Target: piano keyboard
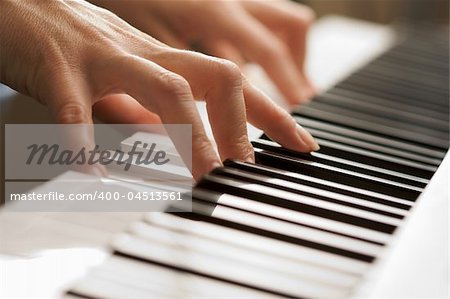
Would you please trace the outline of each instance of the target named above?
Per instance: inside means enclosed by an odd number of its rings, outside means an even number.
[[[316,137],[321,147],[320,151],[309,154],[294,152],[281,147],[265,136],[253,141],[256,158],[256,164],[228,161],[204,177],[193,190],[193,213],[148,213],[145,218],[117,237],[113,244],[114,253],[110,259],[74,285],[66,294],[67,298],[348,298],[391,240],[397,228],[401,226],[447,152],[449,144],[448,29],[412,30],[400,36],[398,44],[363,68],[315,99],[311,104],[297,108],[293,113],[296,119]]]

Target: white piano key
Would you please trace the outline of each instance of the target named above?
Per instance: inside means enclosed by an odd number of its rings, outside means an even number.
[[[202,221],[194,221],[178,217],[171,214],[163,213],[147,213],[145,219],[149,223],[176,230],[184,231],[201,236],[218,240],[239,246],[243,246],[252,250],[257,250],[305,264],[322,267],[324,270],[328,269],[333,272],[345,273],[351,277],[358,277],[368,269],[369,264],[349,258],[305,247],[295,245],[277,240],[238,230]]]
[[[440,163],[440,159],[426,157],[426,156],[410,153],[404,151],[391,148],[349,138],[330,133],[325,132],[311,128],[307,128],[310,133],[314,135],[319,143],[325,146],[366,156],[383,160],[432,172],[436,171],[437,167]],[[330,139],[330,140],[321,139],[323,138]],[[354,145],[355,147],[346,144]]]
[[[437,140],[445,139],[448,132],[438,129],[431,128],[421,123],[419,119],[414,122],[406,122],[393,117],[389,115],[385,115],[381,116],[377,115],[373,112],[357,110],[352,108],[352,106],[348,107],[344,107],[336,105],[333,103],[327,103],[319,100],[311,103],[308,107],[314,109],[311,111],[320,111],[324,113],[330,113],[336,116],[337,115],[341,116],[345,121],[349,119],[355,120],[357,127],[361,126],[363,124],[374,124],[370,130],[381,130],[381,128],[390,128],[390,130],[384,131],[379,131],[383,134],[397,136],[393,133],[404,131],[404,135],[398,135],[399,138],[406,139],[414,138],[421,135],[435,138]],[[426,140],[417,139],[417,142],[426,142]],[[350,83],[353,85],[358,83]]]
[[[175,292],[168,289],[164,289],[150,282],[146,284],[141,284],[129,282],[127,283],[124,282],[125,279],[119,280],[113,280],[106,277],[99,276],[92,274],[76,283],[72,289],[72,293],[79,294],[84,297],[116,299],[131,298],[183,298],[181,294]]]
[[[348,126],[380,134],[391,136],[401,139],[406,138],[412,142],[418,142],[435,146],[440,148],[444,146],[448,143],[443,134],[437,137],[425,133],[413,132],[412,131],[386,125],[381,123],[368,121],[364,120],[364,115],[360,118],[356,118],[348,116],[344,118],[339,114],[313,108],[313,107],[306,106],[301,109],[299,114],[303,116],[320,115],[321,118],[334,122],[341,125]]]
[[[83,299],[83,297],[73,295],[69,294],[65,294],[60,297],[58,298],[63,299]]]
[[[381,173],[387,174],[395,177],[402,178],[419,182],[425,184],[429,183],[429,180],[415,176],[391,170],[378,167],[349,160],[320,153],[321,152],[311,152],[311,155],[318,158],[335,162],[338,162],[344,164],[374,171]],[[277,148],[281,147],[280,145],[272,141],[262,139],[258,139],[257,142],[271,146]]]
[[[401,220],[386,216],[377,214],[367,211],[360,210],[358,209],[316,199],[286,191],[273,188],[256,184],[249,184],[245,183],[245,184],[240,185],[240,188],[247,190],[258,192],[278,197],[290,201],[297,202],[321,208],[367,219],[391,225],[398,226],[401,222]]]
[[[133,190],[139,191],[143,188],[148,191],[148,187],[156,191],[161,191],[182,192],[180,193],[188,192],[192,189],[192,185],[190,181],[183,182],[185,181],[158,180],[160,179],[154,180],[151,178],[144,178],[135,173],[135,175],[122,171],[124,170],[109,169],[107,177],[102,179],[103,183],[115,184],[120,185],[121,183]]]
[[[260,179],[265,182],[271,183],[276,185],[281,186],[287,187],[292,189],[302,191],[337,200],[344,202],[360,205],[366,207],[368,207],[382,211],[393,213],[398,215],[405,216],[408,214],[408,211],[401,209],[370,201],[357,198],[325,190],[284,180],[276,178],[272,178],[264,176],[260,176]],[[233,172],[229,170],[225,170],[225,172]]]
[[[328,219],[328,218],[316,216],[272,205],[250,200],[227,194],[223,194],[217,201],[217,203],[228,206],[246,210],[250,212],[258,213],[290,221],[296,223],[309,225],[324,229],[375,242],[386,243],[391,239],[391,235],[384,233],[337,221]]]
[[[427,148],[411,143],[403,142],[395,140],[391,138],[387,138],[378,136],[370,133],[366,133],[332,124],[306,118],[307,117],[293,116],[300,124],[304,124],[311,127],[323,130],[330,132],[334,132],[341,135],[362,140],[395,148],[409,152],[415,153],[419,155],[424,155],[435,158],[442,159],[446,153],[444,152]]]
[[[432,109],[426,107],[422,107],[412,106],[407,103],[396,102],[385,99],[378,97],[374,97],[367,94],[362,93],[339,88],[335,87],[329,92],[327,92],[327,95],[342,97],[349,99],[359,99],[356,101],[366,104],[374,105],[378,105],[390,109],[395,109],[399,113],[400,111],[412,113],[416,115],[422,113],[423,117],[432,118],[439,120],[443,120],[448,119],[448,115],[443,111],[436,111]],[[381,75],[371,72],[363,72],[358,72],[358,75],[370,78],[376,76],[378,81],[381,78],[385,77],[384,75],[380,76]],[[408,83],[402,80],[396,80],[397,82],[402,83]],[[435,91],[438,89],[427,87]]]
[[[153,226],[141,222],[132,224],[129,230],[132,234],[149,240],[152,242],[158,242],[173,246],[180,246],[185,250],[190,252],[195,251],[201,254],[206,255],[214,256],[227,262],[227,260],[233,260],[241,264],[245,267],[261,267],[264,271],[279,272],[285,275],[300,279],[304,279],[318,284],[322,283],[325,287],[330,286],[348,288],[355,285],[356,281],[355,277],[349,276],[344,273],[334,272],[302,263],[294,262],[290,259],[286,259],[275,255],[268,254],[259,250],[249,250],[248,248],[208,238],[203,237],[183,231],[183,232],[171,230],[164,228]]]
[[[135,133],[131,136],[125,139],[121,143],[121,150],[130,150],[136,142],[148,143],[149,144],[153,143],[157,144],[159,149],[163,149],[165,151],[172,152],[176,152],[175,146],[169,136],[161,134],[156,133],[139,131]]]
[[[389,185],[395,186],[419,192],[423,192],[423,188],[413,186],[377,177],[370,175],[360,173],[332,166],[326,165],[322,163],[315,162],[306,160],[299,158],[294,158],[283,155],[282,158],[288,160],[299,163],[310,165],[318,168],[335,171],[341,173],[358,177],[374,181],[383,183]],[[254,148],[255,152],[271,152],[264,149]]]
[[[310,228],[298,226],[298,225],[239,210],[223,206],[216,206],[212,212],[213,217],[234,222],[237,223],[250,226],[288,236],[337,248],[369,256],[376,256],[383,247],[381,246],[350,238]],[[194,202],[193,205],[199,205],[199,203]]]
[[[316,153],[312,152],[311,154],[316,157],[345,164],[362,168],[386,174],[397,177],[415,181],[426,184],[430,181],[419,177],[398,172],[374,166],[369,165],[340,158],[320,153]]]
[[[133,149],[134,146],[136,149],[144,153],[147,153],[149,149],[148,147],[143,148],[143,143],[149,144],[153,143],[157,144],[158,150],[163,150],[166,155],[165,157],[171,160],[167,163],[180,166],[185,166],[184,162],[179,154],[170,138],[166,135],[144,132],[137,132],[130,137],[126,139],[121,142],[121,150],[126,153]],[[142,143],[135,144],[136,141],[140,141]]]
[[[118,252],[143,259],[150,260],[195,272],[237,282],[278,293],[292,296],[303,297],[326,298],[345,298],[348,294],[349,290],[335,287],[326,287],[320,284],[284,276],[279,273],[270,273],[251,268],[243,267],[238,263],[231,261],[223,262],[211,257],[181,248],[166,246],[150,242],[128,235],[123,234],[116,239],[114,243],[114,247]]]
[[[345,202],[356,204],[367,207],[373,208],[375,209],[392,213],[399,215],[406,216],[408,213],[408,211],[401,209],[373,202],[367,200],[363,200],[353,197],[345,195],[316,188],[304,185],[297,184],[292,182],[285,181],[280,179],[268,179],[268,181],[275,184],[287,186],[293,188],[297,188],[297,190],[301,190],[319,195],[324,196]]]
[[[133,287],[149,289],[142,298],[152,298],[151,293],[158,293],[165,296],[163,298],[211,298],[212,296],[226,298],[244,297],[253,298],[278,298],[277,296],[269,294],[256,290],[225,282],[184,272],[161,266],[134,260],[116,255],[114,255],[102,266],[93,270],[90,276],[101,278]]]
[[[420,114],[421,109],[416,109],[415,112],[405,111],[405,106],[409,105],[377,98],[377,101],[373,102],[364,101],[356,97],[343,96],[335,93],[335,91],[333,88],[333,93],[329,93],[323,94],[326,100],[334,103],[338,102],[344,107],[348,105],[355,106],[365,109],[369,111],[377,112],[378,115],[392,115],[400,117],[401,119],[412,120],[419,124],[424,122],[432,126],[448,128],[448,123],[441,119],[433,117],[428,115]]]
[[[146,164],[141,164],[137,165],[136,162],[137,157],[132,157],[132,161],[131,166],[126,172],[132,175],[142,176],[147,179],[164,182],[171,181],[177,182],[188,183],[192,181],[192,176],[188,168],[181,166],[169,164],[158,165],[152,164],[144,165]],[[124,169],[124,164],[120,165],[117,163],[111,163],[107,165],[107,167],[120,171]],[[114,162],[120,162],[118,157],[114,153],[113,151],[110,151]],[[123,161],[129,159],[128,154],[124,153],[123,156]]]
[[[274,168],[269,166],[264,166],[264,169],[271,170],[269,171],[274,171],[284,176],[289,177],[296,178],[324,185],[327,185],[334,188],[343,190],[347,190],[355,193],[369,196],[385,200],[403,204],[408,206],[412,206],[414,202],[407,200],[392,196],[379,193],[364,189],[358,188],[353,186],[341,184],[310,176],[304,175],[299,173],[291,172],[286,170]]]

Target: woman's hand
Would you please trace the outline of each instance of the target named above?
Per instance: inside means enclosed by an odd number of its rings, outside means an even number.
[[[260,64],[290,104],[304,103],[314,95],[315,89],[306,76],[304,69],[304,64],[306,49],[306,37],[309,26],[314,18],[314,13],[308,7],[285,0],[277,1],[243,1],[189,0],[129,0],[125,1],[103,0],[92,0],[96,3],[111,10],[137,28],[174,47],[183,48],[189,48],[193,46],[209,54],[234,61],[238,65],[247,60]]]
[[[35,98],[47,106],[57,122],[67,124],[92,123],[92,112],[105,116],[113,123],[153,123],[157,121],[174,124],[192,124],[193,177],[197,179],[227,158],[254,161],[253,149],[247,138],[246,125],[247,119],[286,147],[301,151],[313,151],[317,146],[311,135],[303,129],[285,112],[247,82],[236,65],[228,61],[193,52],[174,49],[139,31],[108,11],[83,1],[36,1],[2,0],[0,6],[2,16],[0,23],[0,69],[2,82]],[[220,154],[219,158],[206,135],[193,99],[205,100],[214,135]],[[93,140],[89,133],[75,136],[77,143],[92,146]],[[175,146],[179,141],[174,138]]]

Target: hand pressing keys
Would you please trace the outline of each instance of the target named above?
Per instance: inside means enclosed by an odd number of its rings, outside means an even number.
[[[15,89],[33,97],[47,106],[57,122],[64,124],[92,124],[92,114],[113,123],[134,123],[143,124],[159,122],[171,124],[192,124],[193,177],[197,179],[228,158],[250,161],[254,161],[254,154],[246,132],[246,119],[285,147],[304,152],[315,150],[319,147],[310,134],[298,125],[293,118],[245,80],[237,66],[228,60],[211,57],[203,54],[173,48],[136,29],[112,13],[84,1],[46,1],[2,0],[0,4],[1,15],[0,22],[0,61],[1,81]],[[200,99],[207,102],[207,109],[220,157],[216,153],[207,137],[193,99]],[[87,129],[72,136],[70,142],[93,149],[95,144],[91,130]],[[180,141],[172,135],[176,147],[181,147]]]

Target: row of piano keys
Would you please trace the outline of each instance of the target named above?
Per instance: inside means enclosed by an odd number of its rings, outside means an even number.
[[[105,264],[93,270],[68,291],[66,298],[92,297],[97,298],[272,298],[280,297],[301,298],[347,298],[386,246],[391,242],[395,231],[403,222],[445,155],[449,143],[448,30],[440,29],[412,30],[400,36],[399,43],[369,64],[315,99],[310,105],[297,108],[292,115],[317,138],[321,147],[320,151],[310,154],[297,153],[283,148],[264,136],[254,142],[257,164],[229,161],[208,175],[193,190],[193,213],[149,213],[144,220],[133,225],[116,239],[113,245],[114,254]]]

